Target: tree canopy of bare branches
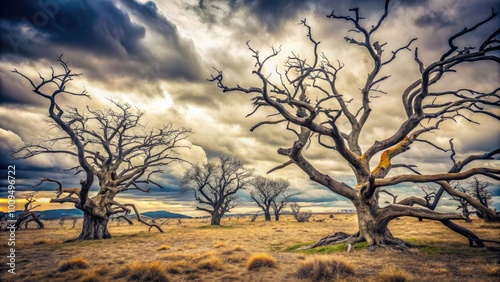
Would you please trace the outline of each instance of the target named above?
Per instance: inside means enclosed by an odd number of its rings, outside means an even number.
[[[84,176],[80,182],[81,188],[64,188],[61,182],[53,179],[43,178],[38,185],[47,182],[57,183],[57,194],[50,202],[63,203],[74,203],[76,207],[84,212],[83,230],[77,240],[101,239],[112,237],[107,228],[109,217],[116,214],[128,214],[134,210],[140,222],[141,218],[135,206],[130,203],[118,203],[114,198],[119,193],[133,189],[147,192],[153,187],[162,187],[155,181],[154,176],[163,172],[163,168],[173,162],[182,161],[177,149],[184,146],[182,142],[190,133],[190,129],[176,128],[170,123],[157,128],[147,129],[143,122],[144,112],[122,103],[111,101],[111,106],[105,109],[95,109],[88,107],[81,109],[75,106],[62,106],[59,101],[65,96],[75,96],[83,98],[91,98],[85,90],[76,93],[69,90],[70,81],[81,76],[70,69],[68,63],[62,60],[62,55],[57,59],[63,71],[57,74],[53,67],[50,77],[41,77],[38,83],[17,70],[12,71],[27,80],[31,85],[35,95],[46,99],[49,121],[58,133],[37,138],[12,153],[15,158],[26,159],[39,155],[50,154],[59,154],[74,157],[77,162],[76,166],[67,170],[73,170],[78,174],[83,172]],[[89,191],[96,177],[100,188],[97,194],[90,198]],[[162,232],[161,226],[155,225],[158,230]],[[144,221],[147,225],[155,224]],[[62,198],[62,193],[68,193]]]
[[[228,212],[237,205],[238,198],[236,194],[239,190],[244,189],[248,187],[253,176],[253,170],[245,168],[242,162],[236,159],[229,157],[220,157],[218,162],[210,161],[203,164],[196,164],[186,171],[180,185],[181,191],[193,191],[195,200],[199,203],[195,209],[207,212],[211,215],[211,225],[220,225],[221,218]]]
[[[263,211],[265,217],[265,221],[271,221],[271,209],[273,209],[275,216],[275,220],[278,221],[280,213],[282,209],[287,204],[288,200],[291,195],[289,191],[290,184],[287,180],[279,178],[280,179],[274,179],[266,178],[261,176],[257,176],[252,180],[251,184],[253,188],[251,189],[250,194],[251,197]]]
[[[431,133],[438,131],[443,125],[461,119],[474,123],[473,117],[481,115],[498,122],[499,88],[483,91],[466,88],[457,89],[451,84],[439,83],[452,74],[459,78],[463,67],[474,68],[478,63],[499,64],[499,29],[495,29],[478,43],[469,42],[471,35],[477,35],[475,31],[496,20],[497,15],[494,11],[476,24],[459,31],[448,38],[448,45],[444,52],[433,61],[425,62],[420,55],[422,51],[416,47],[417,37],[402,43],[394,49],[387,51],[387,43],[376,41],[377,36],[389,15],[390,1],[386,0],[383,13],[373,25],[366,23],[359,8],[350,9],[348,15],[341,15],[334,11],[326,16],[334,21],[345,21],[352,26],[344,40],[354,48],[360,48],[366,53],[371,70],[360,85],[353,84],[351,89],[341,91],[337,79],[343,74],[344,64],[329,58],[319,51],[322,46],[313,34],[313,29],[305,19],[301,21],[311,47],[309,55],[302,57],[293,52],[284,63],[284,69],[274,68],[270,62],[281,53],[281,49],[273,48],[267,56],[246,44],[255,62],[255,67],[252,73],[257,79],[257,85],[243,86],[230,86],[219,69],[209,80],[225,92],[245,93],[250,95],[255,109],[249,116],[260,110],[266,111],[267,119],[256,124],[251,130],[283,123],[294,138],[289,147],[277,149],[278,154],[286,159],[283,164],[270,171],[281,169],[293,164],[300,168],[309,178],[333,192],[350,200],[357,210],[359,232],[351,236],[319,243],[324,244],[367,242],[370,250],[380,246],[404,250],[410,245],[392,236],[387,226],[390,221],[398,217],[407,216],[439,221],[482,246],[482,241],[466,229],[455,224],[450,220],[464,220],[463,214],[438,212],[428,206],[428,201],[415,196],[381,207],[378,202],[378,190],[383,188],[387,191],[399,183],[436,183],[440,185],[440,195],[445,192],[465,199],[492,220],[500,220],[499,216],[476,200],[453,189],[447,182],[482,175],[498,180],[500,172],[498,168],[483,166],[477,160],[490,160],[500,152],[496,147],[491,151],[457,160],[452,140],[449,149],[444,149],[437,145]],[[399,96],[403,113],[399,127],[380,140],[365,140],[371,137],[364,130],[369,120],[389,118],[388,116],[375,116],[372,107],[374,99],[382,99],[389,95]],[[410,155],[411,147],[416,141],[426,144],[432,149],[451,152],[450,157],[453,163],[448,171],[431,174],[421,174],[412,163],[394,163],[394,159],[401,155]],[[355,185],[349,185],[342,181],[333,173],[323,171],[304,153],[312,142],[317,146],[335,153],[335,162],[343,162],[351,169],[355,179]],[[407,86],[398,93],[387,93],[380,88],[392,77],[386,73],[387,66],[400,61],[400,55],[405,52],[412,52],[413,62],[400,62],[414,67],[419,72],[413,77],[407,77]],[[369,162],[378,154],[382,155],[374,168]],[[400,173],[392,168],[406,168],[410,173]],[[360,140],[370,143],[365,147],[360,146]],[[346,94],[352,95],[354,99],[346,99]]]

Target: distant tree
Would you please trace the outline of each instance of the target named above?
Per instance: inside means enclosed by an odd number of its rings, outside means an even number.
[[[241,189],[247,189],[253,176],[253,171],[244,167],[241,161],[235,159],[230,157],[220,157],[218,162],[210,161],[203,164],[196,164],[186,171],[180,185],[181,192],[193,191],[195,199],[198,203],[195,209],[207,212],[211,215],[211,225],[220,225],[221,217],[237,205],[237,198],[236,193]]]
[[[300,205],[296,203],[292,203],[291,205],[290,203],[291,212],[294,217],[297,221],[298,222],[308,222],[312,215],[312,211],[308,210],[310,211],[305,212],[301,211],[301,209]]]
[[[90,97],[85,90],[81,92],[71,92],[68,83],[82,75],[72,71],[60,55],[58,61],[63,70],[57,74],[53,68],[50,76],[46,77],[41,76],[38,83],[17,70],[12,71],[28,81],[34,94],[47,102],[49,121],[53,127],[59,130],[59,134],[52,134],[36,139],[13,152],[13,158],[26,159],[39,155],[58,154],[74,158],[78,164],[72,168],[78,174],[84,172],[84,177],[80,182],[80,187],[68,190],[58,180],[43,178],[40,183],[49,182],[58,183],[57,195],[50,201],[56,203],[73,203],[75,207],[83,211],[84,216],[81,233],[75,240],[87,240],[111,238],[107,227],[110,216],[118,214],[129,214],[133,209],[139,221],[143,219],[133,203],[120,203],[114,199],[117,194],[133,189],[148,192],[152,186],[162,187],[153,180],[153,176],[163,172],[162,168],[175,161],[183,161],[175,149],[182,147],[181,143],[191,131],[187,129],[177,129],[168,124],[149,130],[143,123],[144,112],[135,109],[129,105],[111,101],[112,106],[105,109],[92,109],[88,106],[85,111],[73,106],[64,107],[59,101],[69,96],[86,98]],[[89,196],[90,188],[94,182],[94,178],[98,178],[99,190],[94,196]],[[157,225],[143,221],[147,225],[154,225],[160,232],[164,231]],[[64,197],[60,197],[64,193],[69,193]]]
[[[491,203],[492,199],[491,192],[487,188],[492,185],[492,183],[478,179],[477,177],[474,177],[465,183],[467,184],[464,186],[458,181],[454,189],[462,193],[467,194],[477,200],[483,205],[488,208]],[[473,208],[469,202],[465,198],[452,195],[451,198],[459,203],[458,209],[460,209],[468,222],[470,222],[470,214],[475,213],[478,217],[483,219],[488,220],[488,217],[484,215],[481,211],[474,210],[470,210],[470,208]]]
[[[58,222],[61,227],[63,227],[67,218],[65,217],[61,217],[63,218],[60,218]]]
[[[37,192],[30,192],[32,193],[28,193],[25,197],[26,202],[24,205],[24,210],[17,216],[15,224],[15,228],[18,229],[23,225],[27,228],[29,222],[33,221],[37,223],[39,229],[45,228],[43,223],[40,219],[42,213],[36,213],[36,212],[32,210],[34,209],[40,206],[40,205],[33,206],[32,204],[37,201],[36,200],[35,196]]]
[[[500,61],[499,31],[493,23],[498,20],[496,11],[473,25],[438,41],[447,42],[439,56],[422,56],[422,50],[414,47],[417,37],[400,43],[401,38],[391,37],[391,42],[381,42],[379,35],[389,16],[390,1],[386,0],[382,15],[368,22],[358,8],[352,8],[347,15],[332,12],[327,16],[334,21],[347,22],[350,26],[344,38],[347,44],[362,51],[364,55],[359,57],[359,64],[365,64],[369,72],[356,76],[360,80],[345,84],[341,78],[346,66],[336,58],[332,59],[322,52],[320,42],[315,36],[312,26],[304,19],[300,23],[304,28],[310,47],[307,55],[294,53],[286,57],[282,68],[273,66],[273,60],[280,57],[281,48],[272,48],[267,55],[247,44],[254,67],[250,85],[226,80],[222,71],[217,70],[210,78],[222,91],[250,95],[255,108],[250,115],[262,110],[266,119],[252,126],[251,132],[264,125],[278,129],[278,124],[285,124],[282,129],[290,133],[289,145],[278,149],[277,153],[286,159],[275,170],[294,165],[301,169],[309,179],[323,186],[331,192],[350,200],[356,208],[359,231],[347,236],[341,236],[334,240],[327,236],[310,247],[332,244],[366,242],[370,250],[380,247],[406,250],[410,245],[392,235],[388,225],[394,219],[407,216],[439,221],[454,231],[461,234],[479,246],[484,246],[483,241],[475,234],[451,221],[465,219],[461,213],[445,213],[429,208],[424,199],[414,196],[401,200],[397,203],[380,207],[377,190],[390,188],[405,182],[418,183],[437,183],[444,192],[462,197],[491,220],[500,221],[500,216],[472,197],[453,190],[448,181],[465,179],[479,174],[498,180],[500,172],[498,168],[485,166],[477,160],[490,160],[500,153],[499,144],[490,144],[484,154],[466,156],[463,160],[456,161],[453,147],[447,150],[436,145],[438,134],[428,134],[439,130],[442,125],[460,119],[473,123],[476,116],[491,118],[493,122],[498,122],[499,88],[495,85],[487,89],[474,89],[476,85],[465,88],[457,87],[445,79],[459,81],[486,65],[496,67]],[[414,163],[396,163],[397,157],[405,154],[411,160],[412,145],[418,142],[437,150],[451,152],[453,164],[449,170],[426,174],[416,171]],[[340,178],[332,166],[319,165],[305,150],[313,146],[326,155],[336,155],[335,165],[342,161],[352,172],[352,186]],[[412,66],[415,71],[399,80],[404,86],[389,93],[381,87],[392,78],[389,66],[404,58],[411,58],[410,62],[402,62],[406,68]],[[374,100],[379,99],[396,99],[401,102],[393,111],[402,114],[389,117]],[[398,123],[376,135],[366,127],[389,118]],[[402,173],[393,168],[409,169],[411,173]],[[411,56],[401,57],[405,51],[413,51]],[[463,72],[466,65],[472,72]],[[380,161],[374,162],[379,155]]]
[[[72,229],[76,227],[76,224],[78,220],[78,218],[74,217],[72,219],[71,217],[72,223],[72,228],[71,226]]]
[[[275,215],[275,219],[279,221],[279,214],[281,210],[286,204],[287,200],[289,196],[287,195],[289,188],[290,184],[288,180],[282,179],[274,179],[266,178],[261,176],[257,176],[250,182],[253,187],[250,193],[251,197],[264,212],[265,221],[271,221],[271,208],[273,208]]]

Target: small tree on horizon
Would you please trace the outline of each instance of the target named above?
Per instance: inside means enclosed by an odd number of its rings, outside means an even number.
[[[196,209],[202,211],[209,213],[211,217],[211,225],[219,225],[224,214],[228,212],[237,205],[238,198],[236,194],[239,190],[245,189],[248,187],[253,176],[253,170],[245,168],[242,162],[234,158],[224,156],[220,157],[218,161],[209,161],[203,164],[199,163],[194,165],[185,172],[180,184],[180,190],[183,192],[192,191],[197,202]]]
[[[251,185],[254,186],[250,192],[251,199],[254,200],[264,213],[265,221],[271,221],[271,209],[273,209],[275,216],[276,221],[278,221],[281,210],[286,204],[289,197],[288,192],[290,185],[289,181],[280,178],[276,179],[264,178],[266,177],[258,176],[251,181]]]

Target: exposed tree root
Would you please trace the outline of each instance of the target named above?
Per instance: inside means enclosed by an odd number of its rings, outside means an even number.
[[[350,235],[346,233],[342,232],[337,232],[331,235],[322,238],[312,245],[300,249],[310,249],[322,246],[335,245],[345,243],[346,245],[345,250],[349,251],[354,244],[366,241],[364,237],[360,235],[359,231],[354,234]],[[367,249],[371,251],[381,248],[391,249],[403,252],[408,254],[410,248],[414,248],[415,246],[398,239],[391,236],[385,236],[382,241],[372,245],[368,246]]]

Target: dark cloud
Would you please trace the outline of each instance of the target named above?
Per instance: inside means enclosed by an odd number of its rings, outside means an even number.
[[[274,0],[270,1],[266,0],[231,0],[227,2],[228,10],[220,6],[220,2],[216,2],[200,0],[198,4],[199,5],[187,7],[196,12],[204,22],[212,24],[223,22],[230,23],[226,21],[235,13],[240,11],[246,9],[254,16],[258,18],[260,26],[271,32],[277,31],[282,24],[287,20],[293,18],[300,18],[300,14],[309,10],[313,1],[293,0]]]
[[[429,13],[421,15],[415,22],[415,24],[421,27],[425,27],[430,26],[434,28],[440,28],[452,26],[455,24],[454,20],[449,18],[445,15],[442,13],[436,12],[434,11]]]
[[[93,1],[36,1],[23,0],[19,1],[9,1],[4,8],[9,11],[1,22],[3,51],[33,58],[45,57],[47,51],[44,47],[55,45],[63,46],[67,49],[75,48],[99,55],[112,56],[139,55],[143,53],[141,42],[145,35],[145,28],[132,22],[128,14],[118,8],[110,1],[103,0]],[[50,3],[52,5],[46,6],[42,3]]]
[[[124,5],[120,6],[116,1],[106,0],[84,1],[69,1],[55,0],[46,2],[22,0],[3,3],[3,10],[7,12],[0,22],[2,53],[0,60],[15,63],[22,61],[47,59],[52,63],[61,52],[69,59],[72,67],[82,69],[86,76],[106,83],[114,78],[131,77],[125,81],[143,82],[158,81],[162,79],[191,81],[202,79],[199,56],[193,43],[181,37],[175,25],[163,16],[153,2],[142,3],[131,0],[121,1]],[[161,46],[148,44],[145,37],[150,32]],[[14,99],[13,102],[23,102]]]

